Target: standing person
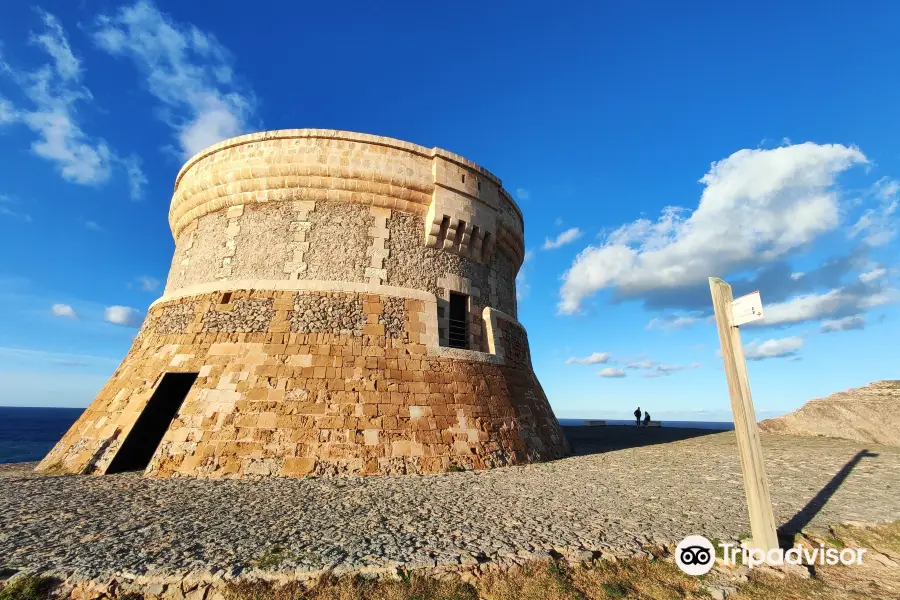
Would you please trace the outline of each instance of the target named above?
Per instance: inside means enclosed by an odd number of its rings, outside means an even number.
[[[640,427],[642,411],[641,410],[639,406],[633,413],[635,417],[636,421],[636,426]]]
[[[645,412],[644,414],[644,418],[643,423],[644,423],[644,427],[648,427],[651,419],[649,412]]]

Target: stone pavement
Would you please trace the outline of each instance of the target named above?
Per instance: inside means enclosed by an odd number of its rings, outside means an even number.
[[[335,566],[339,571],[405,565],[409,567],[468,565],[486,561],[513,562],[554,551],[569,555],[595,551],[626,557],[658,544],[676,543],[688,533],[733,540],[749,532],[734,434],[727,432],[662,444],[595,453],[590,444],[574,442],[578,455],[551,463],[439,475],[325,479],[208,480],[184,479],[146,479],[133,474],[105,476],[37,476],[22,469],[31,465],[4,465],[0,472],[0,567],[47,568],[60,574],[102,577],[112,573],[151,574],[196,571],[237,574],[261,560],[271,569],[295,573]],[[878,522],[900,519],[900,449],[839,440],[762,434],[777,522],[803,525],[807,513],[796,516],[864,448],[877,455],[860,458],[811,522],[817,527],[847,521]]]

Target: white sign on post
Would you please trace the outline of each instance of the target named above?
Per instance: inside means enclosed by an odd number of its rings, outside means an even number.
[[[763,309],[759,291],[755,291],[731,302],[732,318],[732,325],[737,326],[763,318]]]
[[[715,318],[721,346],[725,372],[734,418],[735,429],[753,540],[752,546],[766,552],[779,547],[774,517],[751,392],[741,338],[739,325],[762,318],[762,306],[758,291],[733,301],[731,286],[721,279],[709,278],[710,288]]]

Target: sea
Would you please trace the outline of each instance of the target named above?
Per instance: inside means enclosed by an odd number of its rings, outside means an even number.
[[[84,408],[60,408],[4,407],[0,406],[0,463],[26,462],[40,460],[56,443],[83,412]]]
[[[0,407],[0,463],[8,463],[36,461],[44,457],[85,409],[79,408],[7,407]],[[734,428],[733,423],[726,422],[676,421],[662,421],[662,427],[696,428],[718,430],[730,430]],[[559,419],[562,426],[583,425],[585,419]],[[634,425],[634,420],[606,420],[607,425]]]
[[[704,429],[720,431],[728,431],[734,429],[734,422],[694,421],[662,420],[660,422],[662,427],[667,427],[695,429]],[[562,426],[582,426],[586,420],[604,420],[607,425],[614,426],[618,425],[623,426],[635,426],[635,419],[626,420],[606,419],[586,419],[560,418],[558,420]]]

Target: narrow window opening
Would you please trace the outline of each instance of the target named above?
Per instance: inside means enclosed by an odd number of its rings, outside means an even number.
[[[450,221],[450,217],[445,215],[442,219],[437,238],[436,247],[438,248],[442,248],[449,228]]]
[[[221,302],[221,304],[226,304],[230,303],[232,295],[232,293],[231,292],[227,292],[222,295]]]
[[[480,192],[481,188],[481,182],[479,179],[477,182],[477,188]]]
[[[463,236],[464,236],[467,224],[464,220],[460,220],[457,225],[456,232],[453,245],[456,252],[460,251]]]
[[[142,471],[147,468],[156,450],[179,410],[199,373],[166,373],[128,434],[106,471],[107,474],[129,471]]]
[[[464,183],[465,183],[465,174],[463,174],[465,173],[461,174],[461,182]]]
[[[482,249],[481,262],[487,262],[489,258],[490,252],[492,248],[493,243],[493,235],[489,232],[485,232],[482,243]]]
[[[450,292],[450,304],[448,332],[448,343],[450,347],[464,349],[468,349],[468,297],[467,295]]]

